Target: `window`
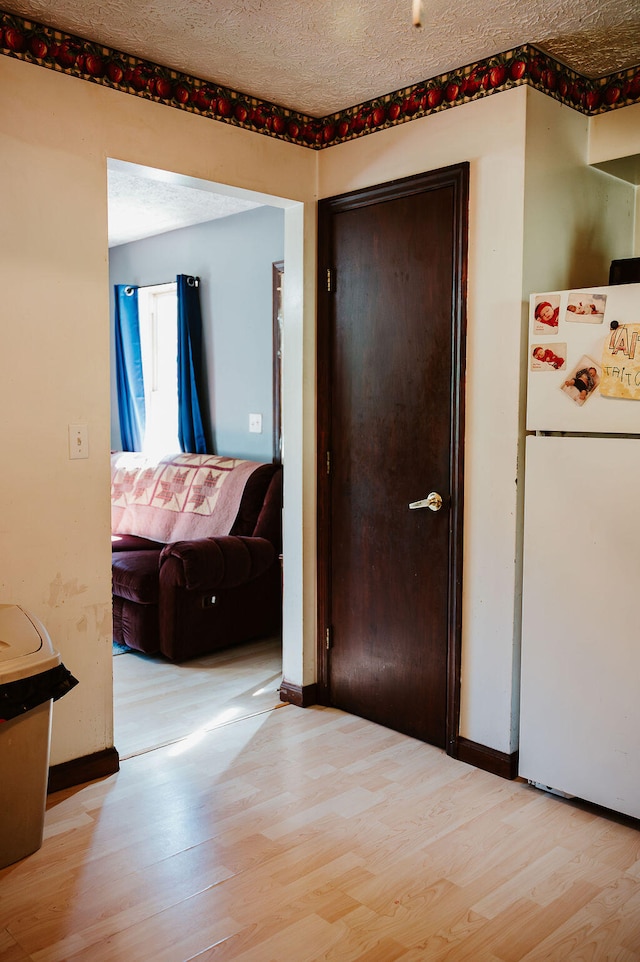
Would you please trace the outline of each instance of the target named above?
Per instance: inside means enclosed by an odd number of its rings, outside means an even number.
[[[144,453],[157,457],[180,450],[178,438],[177,355],[177,283],[170,283],[139,288],[139,318],[146,415],[146,427],[142,449]]]

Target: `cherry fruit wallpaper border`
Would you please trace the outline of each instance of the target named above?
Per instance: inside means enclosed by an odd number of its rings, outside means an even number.
[[[526,83],[568,106],[589,116],[640,102],[640,65],[594,80],[579,75],[529,43],[469,65],[318,119],[165,67],[22,18],[0,11],[0,53],[127,93],[312,149],[321,149],[488,96]]]

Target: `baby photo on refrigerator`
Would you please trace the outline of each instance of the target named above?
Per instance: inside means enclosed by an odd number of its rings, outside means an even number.
[[[606,303],[606,294],[575,291],[569,293],[566,312],[566,320],[574,322],[589,323],[597,324],[603,322]]]
[[[538,296],[535,301],[533,312],[533,332],[536,334],[545,333],[548,335],[557,333],[558,329],[558,322],[560,299],[558,295],[550,294],[549,295],[544,294]]]
[[[583,405],[593,393],[598,385],[602,374],[600,366],[591,358],[585,355],[580,360],[569,376],[561,385],[561,390],[578,405]]]
[[[564,370],[566,366],[565,358],[567,345],[563,343],[541,343],[532,345],[531,356],[531,371],[554,370]]]

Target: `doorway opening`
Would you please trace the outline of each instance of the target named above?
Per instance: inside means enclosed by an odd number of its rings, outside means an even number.
[[[272,312],[273,334],[273,463],[282,463],[283,455],[282,420],[282,354],[283,332],[284,261],[273,262],[272,269]]]
[[[159,203],[152,216],[163,219],[162,226],[143,237],[121,239],[111,249],[111,290],[116,282],[134,283],[154,299],[168,288],[170,273],[162,267],[161,249],[168,238],[180,240],[190,230],[203,233],[213,219],[219,228],[224,220],[236,240],[245,229],[245,245],[258,252],[260,277],[248,265],[246,249],[242,267],[252,277],[222,290],[221,278],[228,278],[228,267],[216,261],[211,284],[219,297],[214,309],[222,315],[230,298],[238,307],[232,325],[215,324],[220,318],[202,309],[209,359],[230,351],[236,356],[247,355],[255,337],[246,331],[244,343],[238,336],[240,309],[248,289],[262,285],[264,305],[259,306],[263,320],[261,359],[247,366],[244,398],[229,405],[224,395],[227,376],[233,378],[233,372],[217,370],[208,396],[217,429],[216,453],[258,461],[282,460],[283,438],[281,410],[285,404],[286,390],[280,383],[285,336],[281,282],[272,290],[275,267],[280,281],[284,270],[284,223],[288,209],[302,206],[283,199],[199,181],[166,172],[110,160],[109,220],[116,230],[117,211],[124,194],[142,179],[144,192],[185,200],[184,224],[168,223]],[[180,733],[163,729],[160,714],[154,733],[151,707],[166,711],[170,702],[184,690],[185,710],[169,709],[170,716],[184,719],[189,734],[262,710],[267,702],[271,708],[280,705],[278,691],[282,670],[282,637],[255,640],[204,658],[176,665],[154,656],[127,653],[114,658],[114,686],[115,746],[123,757],[175,740]],[[147,715],[146,729],[151,729],[145,745],[126,736],[125,729],[136,729],[135,714]],[[198,264],[174,258],[175,272],[203,273]],[[130,270],[134,246],[147,248],[147,261]],[[249,414],[260,411],[264,430],[256,432],[249,427]],[[162,362],[162,356],[153,358],[154,336],[152,322],[149,335],[150,369]],[[118,449],[117,416],[112,403],[112,448]],[[269,383],[269,399],[256,393],[260,380]],[[119,261],[118,271],[128,259],[127,275],[114,277],[114,261]],[[219,203],[223,213],[203,220],[203,210],[209,211]],[[128,203],[139,225],[142,218],[138,206]],[[199,713],[197,719],[190,708],[193,702]],[[272,244],[264,240],[271,230]],[[221,360],[222,369],[233,366]],[[111,396],[115,399],[114,379]]]

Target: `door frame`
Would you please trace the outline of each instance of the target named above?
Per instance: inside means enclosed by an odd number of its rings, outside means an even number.
[[[331,255],[331,219],[334,214],[450,186],[454,193],[452,323],[452,350],[450,460],[451,494],[449,540],[449,594],[448,601],[446,747],[447,755],[458,757],[461,664],[464,462],[464,425],[469,176],[469,164],[465,162],[324,199],[319,202],[318,215],[317,419],[317,548],[318,552],[317,699],[320,704],[330,705],[329,656],[331,618],[331,497],[328,458],[331,447],[330,427],[331,421],[331,288],[337,271]]]
[[[273,357],[272,364],[273,386],[273,463],[281,464],[283,447],[282,438],[282,348],[283,302],[284,260],[272,262],[272,314],[273,344],[272,351]]]

